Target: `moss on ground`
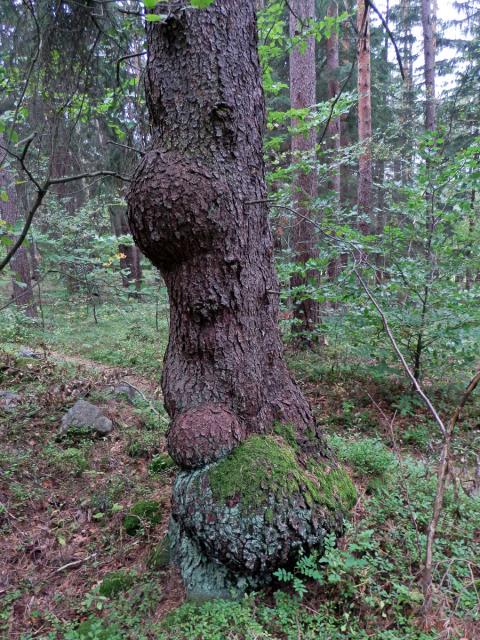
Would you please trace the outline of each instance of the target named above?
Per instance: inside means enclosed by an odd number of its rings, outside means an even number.
[[[295,450],[283,438],[272,436],[252,435],[226,458],[209,470],[209,481],[214,496],[217,501],[225,502],[232,498],[239,498],[242,510],[248,511],[268,505],[269,499],[273,494],[277,500],[287,499],[295,494],[301,494],[307,504],[311,507],[315,504],[325,506],[332,510],[347,510],[352,507],[355,501],[355,488],[348,474],[342,468],[330,469],[311,460],[306,470],[301,466],[297,458]]]
[[[125,517],[123,522],[125,531],[130,535],[135,535],[142,530],[145,524],[153,526],[160,523],[162,514],[160,505],[158,502],[149,500],[142,500],[133,505],[129,512]]]
[[[135,576],[131,573],[123,571],[118,571],[107,574],[100,585],[99,590],[100,595],[111,598],[116,596],[121,592],[129,589],[135,581]]]

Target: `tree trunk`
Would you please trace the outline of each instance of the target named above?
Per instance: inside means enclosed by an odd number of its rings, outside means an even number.
[[[14,301],[17,306],[25,311],[26,315],[33,318],[37,316],[37,309],[34,297],[32,283],[32,270],[29,258],[29,250],[23,245],[16,253],[10,262],[10,266],[14,274],[12,281],[12,290]],[[23,218],[19,209],[14,177],[5,165],[5,157],[0,156],[0,190],[7,194],[7,201],[0,199],[0,219],[4,221],[10,225],[14,225]],[[0,133],[0,142],[4,142]]]
[[[289,61],[290,69],[290,96],[292,109],[303,109],[311,107],[316,104],[316,84],[315,41],[314,37],[308,37],[305,42],[291,49]],[[297,211],[307,218],[311,216],[311,200],[317,196],[318,182],[315,168],[297,170],[292,186],[294,200]],[[313,258],[318,257],[318,251],[316,247],[316,227],[306,220],[299,218],[294,221],[292,239],[296,262],[302,264]],[[310,339],[319,321],[319,303],[300,294],[298,298],[294,295],[294,317],[296,321],[293,329],[307,339]],[[315,0],[292,0],[289,21],[290,38],[299,36],[308,24],[315,19]],[[313,163],[316,157],[316,146],[317,136],[315,127],[311,127],[307,133],[292,135],[291,144],[292,162]],[[295,273],[291,282],[292,287],[301,287],[313,282],[318,282],[318,272],[311,270],[304,276]],[[299,123],[295,118],[292,122],[293,128],[298,127]]]
[[[136,245],[129,245],[119,242],[118,247],[119,251],[124,257],[120,259],[122,283],[125,288],[129,288],[133,284],[137,292],[141,289],[142,279],[142,273],[140,259],[140,251]],[[117,238],[131,235],[125,208],[117,206],[112,206],[109,210],[113,230]]]
[[[321,544],[320,527],[334,528],[333,520],[296,504],[294,517],[280,521],[292,507],[276,498],[270,489],[257,487],[258,493],[269,492],[267,501],[247,507],[243,492],[233,492],[223,503],[214,490],[212,474],[219,473],[237,456],[247,455],[245,447],[275,442],[271,435],[275,425],[288,424],[302,460],[312,455],[329,457],[306,400],[292,380],[284,363],[278,327],[278,285],[273,262],[273,242],[268,222],[262,142],[265,112],[258,57],[254,0],[218,0],[204,11],[183,10],[179,3],[164,23],[147,25],[148,55],[146,74],[146,94],[154,132],[153,149],[146,154],[136,172],[128,198],[128,218],[136,242],[163,274],[170,300],[170,337],[161,380],[166,406],[171,422],[167,437],[169,453],[182,468],[173,489],[171,533],[175,561],[179,563],[188,592],[199,596],[228,594],[229,588],[243,589],[266,580],[272,569],[286,562],[295,548],[308,549],[311,540]],[[255,484],[248,472],[261,467],[263,458],[258,452],[248,456],[240,472],[249,486]],[[221,493],[234,481],[235,474],[226,473],[226,480],[218,485]],[[272,458],[268,477],[274,477],[276,468]]]
[[[335,192],[337,198],[337,202],[340,202],[341,178],[339,160],[341,148],[341,126],[340,117],[332,118],[328,128],[330,148],[331,150],[330,189]],[[328,75],[328,96],[329,100],[333,101],[340,91],[340,85],[338,77],[339,69],[339,42],[337,30],[333,30],[326,43],[326,48],[327,56],[326,63]],[[327,16],[334,18],[338,18],[338,7],[336,2],[330,2],[327,9]]]
[[[359,171],[357,197],[360,230],[365,234],[369,234],[372,211],[372,185],[373,181],[371,144],[372,130],[371,91],[370,46],[370,28],[369,7],[364,0],[358,0],[357,15],[358,42],[357,46],[358,64],[358,93],[359,97],[358,114],[358,137],[363,149],[359,158]]]
[[[424,71],[426,98],[425,101],[425,127],[427,131],[434,131],[436,128],[436,97],[435,86],[436,42],[435,32],[436,12],[436,0],[422,0],[422,21],[424,45]]]

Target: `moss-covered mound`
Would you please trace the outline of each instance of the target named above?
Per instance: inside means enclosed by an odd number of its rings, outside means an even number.
[[[340,534],[343,528],[343,514],[355,503],[355,488],[347,473],[343,469],[320,464],[312,459],[305,467],[299,462],[295,450],[279,435],[253,435],[221,461],[201,470],[180,472],[174,485],[172,503],[172,516],[178,528],[178,542],[173,544],[187,589],[190,581],[193,590],[197,585],[212,582],[210,566],[204,566],[203,575],[198,576],[199,558],[205,556],[234,574],[248,576],[262,584],[275,569],[293,562],[300,551],[308,553],[314,549],[322,549],[326,535],[330,533]]]
[[[354,485],[345,470],[341,468],[330,469],[311,460],[305,470],[298,462],[295,450],[282,437],[253,435],[229,456],[209,470],[208,477],[215,500],[224,503],[230,500],[238,500],[244,512],[266,505],[274,495],[277,500],[285,500],[297,493],[301,493],[307,505],[311,507],[315,504],[325,506],[333,510],[348,510],[354,505],[356,494]]]

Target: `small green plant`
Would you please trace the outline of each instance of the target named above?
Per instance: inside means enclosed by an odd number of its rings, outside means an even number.
[[[170,539],[168,533],[163,539],[160,544],[153,548],[148,557],[146,563],[149,569],[154,570],[162,569],[166,567],[170,562],[171,553],[170,546]]]
[[[417,424],[409,427],[403,432],[402,437],[402,441],[406,444],[411,445],[422,450],[426,450],[431,442],[432,435],[430,430],[426,426],[421,424]]]
[[[89,465],[88,461],[83,450],[76,447],[70,447],[63,449],[58,447],[50,446],[48,449],[49,457],[52,464],[59,472],[65,472],[71,475],[79,476],[88,469]]]
[[[124,640],[125,637],[117,624],[111,625],[94,616],[90,616],[89,618],[81,623],[74,629],[67,631],[63,637],[66,640]]]
[[[171,456],[166,453],[162,453],[153,457],[153,458],[148,468],[151,473],[156,474],[169,470],[175,467],[175,463],[171,457]]]
[[[149,500],[142,500],[133,505],[129,512],[125,517],[123,523],[124,528],[127,534],[132,536],[136,535],[147,528],[152,527],[161,522],[162,513],[161,510],[161,506],[157,501]]]
[[[347,463],[357,475],[369,478],[383,478],[396,467],[396,460],[394,455],[380,440],[373,438],[366,438],[356,441],[350,441],[338,436],[332,436],[330,441],[337,453],[339,459]]]

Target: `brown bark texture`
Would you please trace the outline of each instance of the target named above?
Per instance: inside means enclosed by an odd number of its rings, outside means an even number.
[[[173,442],[179,416],[191,415],[192,423],[182,442],[182,449],[197,449],[202,424],[196,424],[196,409],[208,405],[220,406],[234,413],[249,432],[266,432],[275,420],[289,421],[302,431],[313,425],[311,410],[286,369],[277,325],[278,307],[278,285],[273,263],[273,244],[267,216],[266,197],[262,142],[265,110],[256,46],[254,2],[240,3],[230,0],[203,11],[178,12],[162,25],[148,26],[147,99],[156,136],[153,149],[145,156],[136,173],[129,197],[129,221],[136,243],[160,270],[168,289],[171,308],[170,335],[162,381],[167,411],[173,420],[169,440]],[[172,447],[173,458],[180,457]]]
[[[358,94],[359,98],[358,111],[358,138],[363,147],[359,160],[359,169],[357,195],[359,218],[359,227],[362,233],[368,234],[370,229],[370,219],[372,211],[372,191],[373,179],[371,146],[372,126],[371,92],[370,41],[370,24],[369,7],[365,0],[358,0],[357,11],[357,19],[358,39],[357,46],[358,68]]]
[[[310,36],[300,45],[291,48],[289,60],[290,72],[290,96],[292,109],[304,109],[316,105],[316,79],[315,38]],[[307,220],[298,217],[294,222],[292,230],[292,241],[296,263],[305,264],[308,260],[318,256],[316,227]],[[300,169],[295,175],[292,186],[296,210],[303,216],[308,218],[312,216],[310,201],[318,195],[318,180],[314,166],[310,170]],[[296,329],[307,337],[313,332],[319,321],[319,303],[307,297],[306,299],[294,300],[294,317],[297,321]],[[289,30],[291,38],[301,35],[311,21],[315,19],[315,0],[291,0],[291,9],[289,17]],[[292,135],[291,143],[292,161],[310,162],[314,165],[316,153],[317,133],[314,126],[306,133]],[[306,277],[296,274],[292,278],[292,287],[300,287],[309,283],[318,281],[318,273],[314,270],[309,270]],[[293,128],[299,125],[295,118],[292,123]]]
[[[425,127],[427,131],[434,131],[436,128],[436,106],[435,73],[436,44],[435,29],[436,16],[435,5],[435,0],[422,0],[422,20],[424,47],[424,71],[426,98],[425,103]]]
[[[15,303],[18,307],[24,310],[27,316],[32,317],[37,317],[37,309],[34,297],[32,282],[32,268],[29,251],[24,245],[16,253],[10,262],[10,266],[13,272],[12,285],[12,292]],[[2,151],[0,155],[0,190],[4,191],[7,195],[8,199],[4,201],[0,199],[0,219],[11,225],[15,225],[22,217],[18,204],[14,173],[10,169],[7,164],[4,156],[5,152]],[[0,142],[4,141],[0,133]]]
[[[132,284],[138,292],[142,283],[142,272],[140,260],[140,251],[136,245],[128,245],[119,241],[118,247],[119,251],[124,257],[120,259],[120,264],[122,271],[122,283],[125,288],[129,288]],[[113,230],[117,238],[130,235],[130,230],[126,213],[125,208],[120,206],[112,206],[110,209],[110,216]]]
[[[330,188],[335,192],[338,201],[340,201],[341,179],[339,160],[341,148],[341,124],[340,117],[331,118],[328,129],[329,139],[329,146],[332,154],[331,159],[333,165],[330,171]],[[338,75],[339,71],[339,40],[337,31],[333,30],[326,42],[326,63],[328,78],[328,84],[327,88],[329,100],[334,100],[340,91],[340,84]],[[330,2],[327,8],[327,16],[333,18],[338,18],[338,7],[336,2]]]
[[[287,502],[276,505],[274,522],[266,529],[279,535],[264,536],[265,518],[252,512],[256,528],[250,528],[238,505],[217,503],[209,487],[209,470],[253,434],[271,434],[277,421],[294,425],[300,456],[328,459],[330,455],[314,422],[309,405],[292,380],[285,365],[278,327],[278,285],[273,262],[273,242],[268,220],[262,141],[265,112],[258,55],[254,0],[218,0],[203,11],[186,10],[180,2],[164,23],[147,25],[148,53],[146,72],[146,93],[154,134],[153,148],[141,159],[128,196],[128,218],[136,243],[160,271],[168,289],[170,304],[170,335],[162,379],[165,404],[172,422],[167,437],[169,452],[182,470],[173,488],[171,533],[175,560],[180,565],[187,590],[202,595],[228,593],[228,588],[240,586],[230,573],[252,576],[259,567],[272,568],[291,555],[290,534],[295,528],[297,549],[315,529],[318,535],[308,539],[322,541],[327,519],[304,507],[304,517],[311,527],[302,529],[301,520],[288,520],[291,508]],[[236,539],[230,548],[225,541]],[[266,579],[258,573],[254,580]]]

